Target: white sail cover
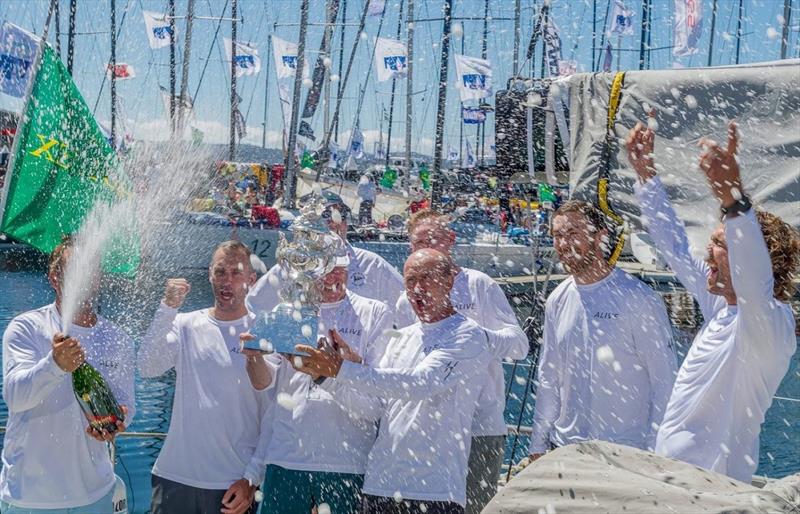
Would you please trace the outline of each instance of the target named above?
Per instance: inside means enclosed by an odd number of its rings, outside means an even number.
[[[261,70],[261,58],[259,57],[257,48],[253,45],[237,41],[235,44],[236,46],[235,68],[237,77],[245,75],[255,75]],[[232,40],[228,38],[223,38],[227,62],[230,62],[232,58]]]
[[[277,79],[294,78],[297,63],[298,45],[284,40],[272,35],[273,50]],[[306,77],[309,75],[309,70],[307,60],[304,64],[303,76]]]
[[[407,50],[406,45],[398,40],[378,37],[375,43],[375,55],[377,75],[377,80],[381,82],[400,77],[405,77],[407,72]]]
[[[478,100],[488,97],[492,95],[492,66],[490,61],[465,55],[455,54],[454,56],[456,68],[457,85],[460,95],[461,101]]]
[[[646,121],[647,109],[657,109],[656,122],[655,159],[660,175],[679,216],[684,220],[694,248],[704,248],[712,229],[719,224],[717,203],[710,191],[698,166],[700,150],[696,145],[701,137],[710,137],[720,142],[725,142],[728,120],[737,120],[740,137],[738,156],[745,188],[757,207],[774,213],[795,227],[800,227],[800,78],[800,60],[796,59],[740,66],[626,72],[614,132],[615,139],[611,157],[609,200],[614,209],[638,228],[640,214],[633,193],[635,171],[629,166],[623,142],[629,130],[639,121]],[[573,197],[595,201],[605,141],[609,93],[614,73],[591,74],[583,72],[561,80],[557,89],[569,88],[570,135],[569,150],[571,168],[570,189]]]
[[[151,11],[143,11],[143,16],[146,27],[148,40],[151,49],[157,49],[170,46],[171,36],[177,36],[177,34],[172,34],[172,30],[170,26],[170,22],[165,14]]]

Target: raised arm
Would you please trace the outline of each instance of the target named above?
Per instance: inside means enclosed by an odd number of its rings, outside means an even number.
[[[483,318],[483,327],[486,331],[488,339],[490,353],[500,359],[512,359],[516,360],[525,358],[528,354],[529,346],[528,338],[519,325],[517,318],[500,286],[491,280],[486,287],[486,299],[483,306],[484,311]]]
[[[179,309],[190,289],[189,283],[184,279],[168,279],[165,288],[165,296],[156,312],[153,320],[142,340],[137,357],[138,367],[141,376],[147,378],[159,376],[175,366],[177,362],[180,340],[180,335],[175,322]]]
[[[537,371],[537,387],[535,395],[535,407],[532,433],[529,448],[529,454],[533,457],[538,457],[550,450],[550,434],[560,413],[560,401],[561,377],[564,365],[555,336],[553,323],[546,311],[545,318],[544,339]]]

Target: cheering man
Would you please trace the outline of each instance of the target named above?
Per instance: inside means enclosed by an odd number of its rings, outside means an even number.
[[[680,369],[657,439],[656,452],[750,483],[759,460],[759,434],[764,418],[796,348],[795,323],[789,301],[793,293],[792,279],[800,264],[800,241],[795,231],[778,217],[766,212],[754,210],[743,188],[736,156],[738,137],[735,123],[729,124],[727,148],[707,139],[699,141],[704,148],[699,164],[720,204],[723,224],[712,233],[704,261],[694,257],[690,251],[683,223],[674,212],[655,169],[653,158],[655,133],[638,122],[626,140],[629,159],[640,180],[636,194],[650,234],[683,285],[697,300],[705,320]]]

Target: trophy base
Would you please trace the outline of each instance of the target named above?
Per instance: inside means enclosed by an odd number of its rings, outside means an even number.
[[[250,332],[255,338],[244,343],[242,347],[246,349],[292,355],[307,356],[307,353],[296,351],[295,346],[301,344],[317,348],[318,315],[315,309],[311,307],[303,307],[299,310],[294,308],[291,304],[281,303],[270,312],[261,312],[257,314],[255,323]]]

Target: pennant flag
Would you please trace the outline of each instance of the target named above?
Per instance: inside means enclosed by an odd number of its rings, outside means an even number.
[[[51,252],[61,241],[63,235],[77,232],[90,210],[98,203],[109,203],[126,198],[131,194],[130,182],[119,167],[114,149],[110,146],[61,60],[48,45],[41,47],[41,66],[35,77],[22,121],[17,131],[15,151],[8,172],[0,226],[1,231],[46,253]],[[111,241],[112,248],[104,261],[104,269],[115,272],[130,272],[138,266],[138,251],[125,251],[120,245],[127,235]]]
[[[144,22],[145,22],[149,44],[151,49],[157,49],[170,46],[171,38],[177,36],[173,32],[169,19],[165,14],[148,11],[143,11]]]
[[[351,137],[350,153],[354,158],[359,159],[363,158],[363,134],[360,129],[357,123],[353,130],[353,133]]]
[[[622,0],[615,0],[611,18],[611,23],[610,32],[619,34],[622,36],[629,36],[634,34],[634,31],[632,19],[635,14],[633,10],[627,9]]]
[[[386,0],[369,0],[368,14],[371,16],[378,16],[383,14],[385,9]]]
[[[476,160],[475,156],[472,151],[472,148],[468,140],[465,143],[465,149],[466,149],[464,157],[463,156],[461,167],[465,169],[474,168],[476,164]]]
[[[430,172],[428,169],[427,164],[421,163],[419,169],[419,176],[422,186],[424,190],[430,190]]]
[[[548,17],[544,32],[543,39],[546,45],[546,54],[548,67],[548,71],[551,77],[558,77],[560,64],[562,55],[561,48],[561,41],[558,29],[553,20],[552,17]]]
[[[237,77],[245,75],[254,75],[260,72],[261,66],[261,60],[255,46],[237,41],[236,44],[235,68]],[[226,54],[227,63],[232,60],[232,40],[228,38],[223,38]]]
[[[24,97],[32,70],[40,38],[9,22],[4,22],[0,30],[0,91],[8,95],[19,98]]]
[[[106,66],[106,75],[110,81],[112,74],[112,69],[116,80],[122,80],[133,79],[136,75],[133,66],[125,63],[120,63],[112,66],[110,63]]]
[[[546,202],[554,203],[556,201],[556,197],[553,187],[546,183],[539,182],[537,186],[538,190],[538,195],[539,201],[543,203]]]
[[[272,35],[273,49],[273,53],[276,69],[277,79],[294,78],[298,58],[297,60],[298,45],[284,40]],[[307,77],[309,73],[307,61],[304,65],[303,76]]]
[[[405,44],[397,40],[377,37],[375,45],[375,54],[377,73],[377,80],[381,82],[400,77],[405,77],[407,72],[407,49]]]
[[[605,52],[604,50],[603,71],[606,72],[610,72],[612,68],[613,54],[613,49],[610,41],[606,41]]]
[[[492,69],[490,61],[463,55],[454,55],[456,67],[457,84],[460,94],[461,101],[465,102],[469,100],[481,99],[492,95]]]
[[[301,158],[300,165],[301,169],[306,168],[314,168],[315,164],[315,160],[311,153],[307,150],[304,150]]]
[[[298,134],[311,140],[312,141],[316,141],[315,135],[313,130],[309,123],[301,119],[299,127]]]
[[[697,45],[702,33],[702,24],[703,20],[702,3],[696,0],[675,0],[675,13],[674,42],[673,55],[679,57],[696,54],[698,51]]]
[[[338,162],[340,158],[340,154],[338,146],[335,141],[331,140],[328,147],[329,154],[329,158],[328,162],[327,167],[335,169],[339,168]]]
[[[482,109],[475,107],[466,107],[462,106],[462,118],[464,124],[481,124],[485,122],[486,118],[486,113]]]
[[[450,162],[457,162],[459,158],[459,154],[457,149],[452,146],[449,145],[448,148],[447,160]]]

